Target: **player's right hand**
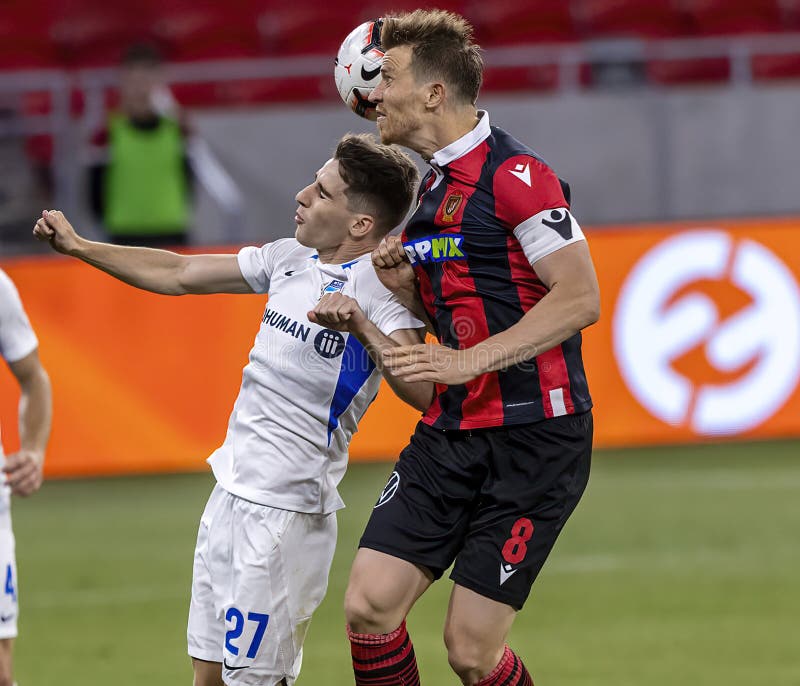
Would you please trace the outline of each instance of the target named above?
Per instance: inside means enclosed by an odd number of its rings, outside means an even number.
[[[387,289],[394,293],[401,291],[414,291],[416,286],[416,276],[403,246],[400,236],[386,236],[372,253],[372,264],[379,279]]]
[[[362,330],[367,321],[366,316],[355,299],[340,293],[328,293],[323,296],[312,311],[307,314],[309,321],[331,329],[356,333]]]
[[[77,234],[72,226],[63,213],[57,210],[44,210],[41,217],[36,223],[33,230],[33,234],[38,240],[48,241],[55,251],[65,254],[71,254],[77,251],[82,240]]]

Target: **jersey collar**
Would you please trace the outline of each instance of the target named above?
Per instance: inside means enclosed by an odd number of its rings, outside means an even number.
[[[326,273],[341,273],[366,260],[371,259],[371,250],[346,263],[320,263],[318,253],[311,256],[320,270]]]
[[[434,169],[444,167],[473,150],[490,136],[491,132],[488,112],[482,110],[478,110],[479,121],[474,128],[463,136],[447,146],[435,152],[431,161],[431,165]]]

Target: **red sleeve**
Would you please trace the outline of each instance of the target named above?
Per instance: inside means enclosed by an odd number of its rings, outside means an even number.
[[[495,211],[497,218],[511,230],[529,218],[547,209],[568,208],[568,203],[565,198],[559,178],[547,165],[534,157],[522,154],[509,157],[497,168],[493,180],[493,191],[495,199]]]

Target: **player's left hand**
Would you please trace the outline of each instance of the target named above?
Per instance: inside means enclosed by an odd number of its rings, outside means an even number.
[[[13,494],[23,496],[31,495],[39,489],[42,483],[43,455],[33,450],[20,450],[20,451],[6,456],[3,470],[6,476],[6,480]]]
[[[384,367],[389,370],[391,374],[408,382],[427,381],[448,385],[462,384],[477,377],[480,372],[473,367],[472,356],[469,350],[457,350],[437,344],[418,344],[409,346],[399,346],[383,352]]]
[[[312,322],[328,328],[340,331],[347,331],[353,333],[358,332],[368,320],[356,300],[339,292],[325,294],[320,300],[312,311],[308,312],[308,319]]]

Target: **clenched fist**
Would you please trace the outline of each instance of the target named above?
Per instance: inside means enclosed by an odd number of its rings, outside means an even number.
[[[340,293],[328,293],[323,296],[314,309],[308,313],[308,319],[312,322],[331,329],[353,333],[358,333],[368,320],[355,299]]]
[[[60,253],[67,254],[73,254],[77,252],[83,240],[77,233],[61,211],[55,210],[46,210],[42,212],[42,217],[37,221],[33,230],[33,235],[39,240],[49,242],[53,249]]]

